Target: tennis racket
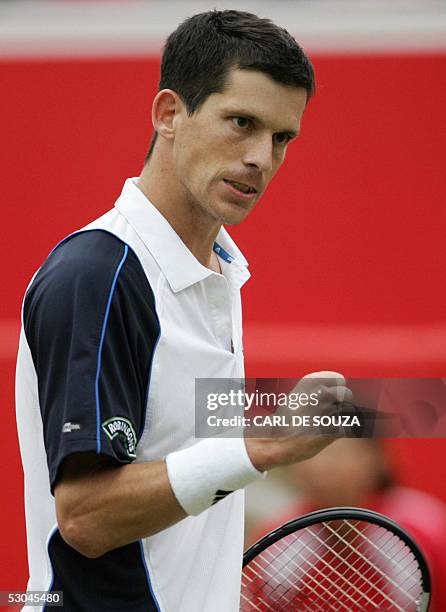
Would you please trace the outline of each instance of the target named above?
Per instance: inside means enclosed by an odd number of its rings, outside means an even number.
[[[291,611],[327,611],[346,612],[392,611],[426,612],[429,606],[430,594],[430,579],[428,567],[423,555],[411,536],[392,520],[378,513],[358,508],[333,508],[311,513],[287,523],[265,536],[246,551],[243,562],[241,601],[240,610],[244,612]]]

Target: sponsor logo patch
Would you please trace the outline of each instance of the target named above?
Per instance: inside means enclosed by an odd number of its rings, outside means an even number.
[[[101,426],[111,441],[118,436],[119,436],[123,439],[128,456],[134,458],[136,457],[136,434],[131,421],[124,417],[118,417],[113,417],[103,422]]]

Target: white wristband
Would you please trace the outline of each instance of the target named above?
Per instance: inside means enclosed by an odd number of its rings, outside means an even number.
[[[174,452],[166,456],[166,462],[169,480],[176,498],[188,515],[197,515],[235,490],[243,488],[252,481],[266,476],[267,472],[260,472],[253,465],[246,450],[245,439],[241,438],[209,438],[185,449]]]

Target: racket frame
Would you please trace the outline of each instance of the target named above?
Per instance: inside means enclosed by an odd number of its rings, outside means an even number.
[[[386,516],[374,511],[362,508],[350,507],[335,507],[315,511],[298,518],[293,519],[267,534],[246,550],[243,557],[243,568],[247,565],[259,554],[271,545],[283,538],[295,532],[314,525],[329,521],[342,520],[357,520],[372,523],[386,529],[401,539],[412,552],[420,568],[422,592],[420,594],[417,612],[427,612],[431,595],[431,583],[430,574],[427,562],[419,546],[409,534],[399,525],[394,521]]]

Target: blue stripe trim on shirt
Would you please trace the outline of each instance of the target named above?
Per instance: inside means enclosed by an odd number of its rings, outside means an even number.
[[[153,362],[157,348],[161,335],[161,327],[160,322],[156,308],[155,298],[152,287],[151,289],[153,297],[153,311],[155,315],[158,326],[158,334],[153,348],[152,357],[150,361],[150,365],[148,371],[148,375],[145,395],[145,399],[143,413],[139,430],[137,436],[137,445],[141,438],[145,428],[146,417],[151,378]],[[133,254],[139,263],[144,272],[144,267],[141,261],[136,252],[131,249]],[[146,276],[148,281],[147,274]]]
[[[142,541],[140,539],[139,541],[140,549],[142,562],[146,575],[148,585],[150,593],[158,611],[159,612],[161,612],[161,610],[158,602],[155,596],[151,582],[150,576],[146,562],[143,547]]]
[[[101,453],[100,416],[99,378],[100,378],[102,355],[102,351],[109,314],[112,300],[119,274],[123,266],[128,253],[128,246],[125,245],[124,250],[124,254],[116,270],[111,287],[108,299],[103,323],[98,352],[98,358],[95,385],[96,409],[96,440],[97,454]]]
[[[153,363],[158,344],[161,336],[161,328],[158,316],[155,308],[155,312],[159,328],[158,335],[154,345],[152,356],[149,369],[146,390],[144,408],[143,413],[143,417],[141,421],[140,429],[138,433],[137,442],[139,442],[141,438],[144,431],[147,411],[149,394],[152,370]]]
[[[232,263],[233,262],[235,258],[232,256],[216,242],[214,242],[213,249],[214,252],[218,255],[225,261],[228,263]]]

